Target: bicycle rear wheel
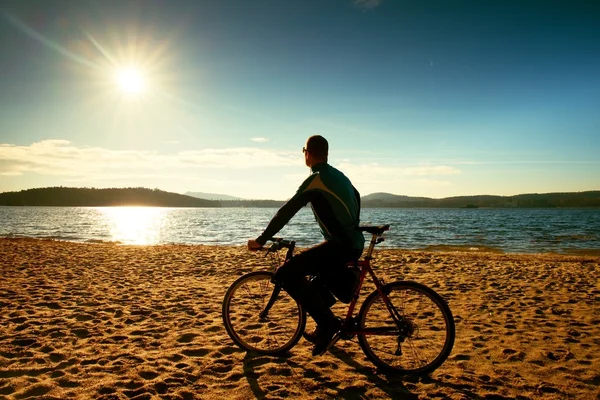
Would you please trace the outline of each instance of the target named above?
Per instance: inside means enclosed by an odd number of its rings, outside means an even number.
[[[238,346],[248,351],[252,351],[264,354],[276,354],[286,352],[296,344],[302,335],[306,324],[306,315],[301,306],[282,289],[271,282],[274,273],[263,271],[249,273],[236,280],[230,287],[225,295],[222,306],[222,316],[227,333]]]
[[[366,299],[360,309],[358,330],[364,332],[358,335],[359,343],[366,356],[377,366],[387,371],[408,374],[427,374],[439,367],[449,356],[455,340],[455,326],[452,314],[446,302],[433,290],[419,283],[407,281],[399,281],[384,285],[383,290],[389,299],[394,318],[377,290],[371,293]]]

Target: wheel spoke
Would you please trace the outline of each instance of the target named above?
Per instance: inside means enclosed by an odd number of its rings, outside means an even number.
[[[401,320],[396,324],[396,318],[391,316],[388,307],[377,292],[372,293],[365,301],[361,309],[359,317],[361,329],[367,330],[369,334],[359,335],[359,342],[365,353],[375,364],[384,368],[407,373],[426,373],[436,368],[446,359],[450,352],[454,341],[454,325],[451,313],[445,302],[436,293],[422,285],[411,282],[396,282],[386,286],[386,293],[395,315],[400,315]],[[394,336],[386,332],[378,335],[376,330],[384,331],[384,328],[395,329],[400,333]]]
[[[268,354],[272,354],[286,351],[297,343],[302,334],[306,320],[303,312],[296,302],[282,290],[264,318],[260,318],[272,295],[275,287],[271,282],[272,274],[267,272],[257,272],[248,274],[234,282],[226,294],[223,304],[223,317],[226,329],[231,338],[241,347],[247,350]]]

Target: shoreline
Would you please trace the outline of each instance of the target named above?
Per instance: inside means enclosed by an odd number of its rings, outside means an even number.
[[[392,251],[415,252],[450,253],[484,254],[488,253],[512,255],[541,255],[546,254],[558,256],[563,256],[600,257],[600,248],[594,249],[574,249],[570,251],[562,252],[545,251],[537,252],[511,252],[503,250],[499,248],[477,245],[431,245],[421,248],[386,247],[385,245],[380,245],[376,247],[376,251],[382,251],[387,250]],[[73,240],[51,237],[36,237],[17,235],[0,236],[0,240],[21,240],[61,242],[80,244],[147,247],[158,246],[187,246],[232,247],[245,247],[245,244],[223,244],[217,243],[213,244],[199,243],[175,243],[177,242],[145,244],[125,243],[118,241],[90,240]],[[365,241],[365,250],[368,246],[368,240]],[[299,246],[295,247],[300,250],[305,246]]]
[[[302,339],[285,358],[247,354],[235,346],[226,333],[221,318],[221,301],[229,285],[243,273],[265,269],[267,259],[261,254],[247,252],[243,246],[86,244],[63,241],[31,239],[0,239],[0,327],[0,396],[11,398],[123,399],[128,398],[210,399],[222,396],[233,399],[338,398],[424,399],[433,397],[452,399],[599,399],[600,386],[600,256],[412,251],[377,249],[374,264],[378,276],[389,282],[402,278],[430,286],[447,300],[455,317],[457,337],[450,359],[427,378],[392,376],[379,373],[364,356],[356,341],[342,341],[322,357],[310,357],[311,346]],[[343,313],[347,306],[338,302],[333,308],[335,314]],[[374,288],[367,283],[365,294]]]

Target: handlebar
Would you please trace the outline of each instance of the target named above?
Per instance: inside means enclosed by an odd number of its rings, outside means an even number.
[[[283,248],[285,248],[289,249],[294,247],[295,245],[295,241],[290,240],[286,240],[282,238],[274,237],[275,238],[270,238],[267,240],[272,242],[272,243],[269,247],[265,248],[266,247],[260,248],[268,252],[275,252]]]
[[[273,243],[269,246],[262,246],[258,248],[251,248],[250,251],[264,251],[268,253],[276,252],[284,248],[293,250],[295,246],[295,241],[291,240],[286,240],[282,238],[276,237],[266,239]]]
[[[275,252],[284,248],[286,248],[293,251],[295,245],[295,241],[291,240],[286,240],[282,238],[278,237],[273,237],[266,240],[272,242],[271,246],[258,248],[257,250],[269,252]],[[385,240],[382,236],[384,232],[388,231],[391,225],[387,224],[386,225],[372,226],[361,226],[357,228],[362,232],[366,232],[373,235],[373,241],[377,244],[382,242]]]

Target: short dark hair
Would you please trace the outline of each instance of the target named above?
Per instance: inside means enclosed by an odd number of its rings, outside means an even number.
[[[327,159],[328,153],[328,144],[327,140],[323,137],[319,135],[314,135],[309,137],[306,144],[307,150],[311,153],[317,158],[323,159]]]

